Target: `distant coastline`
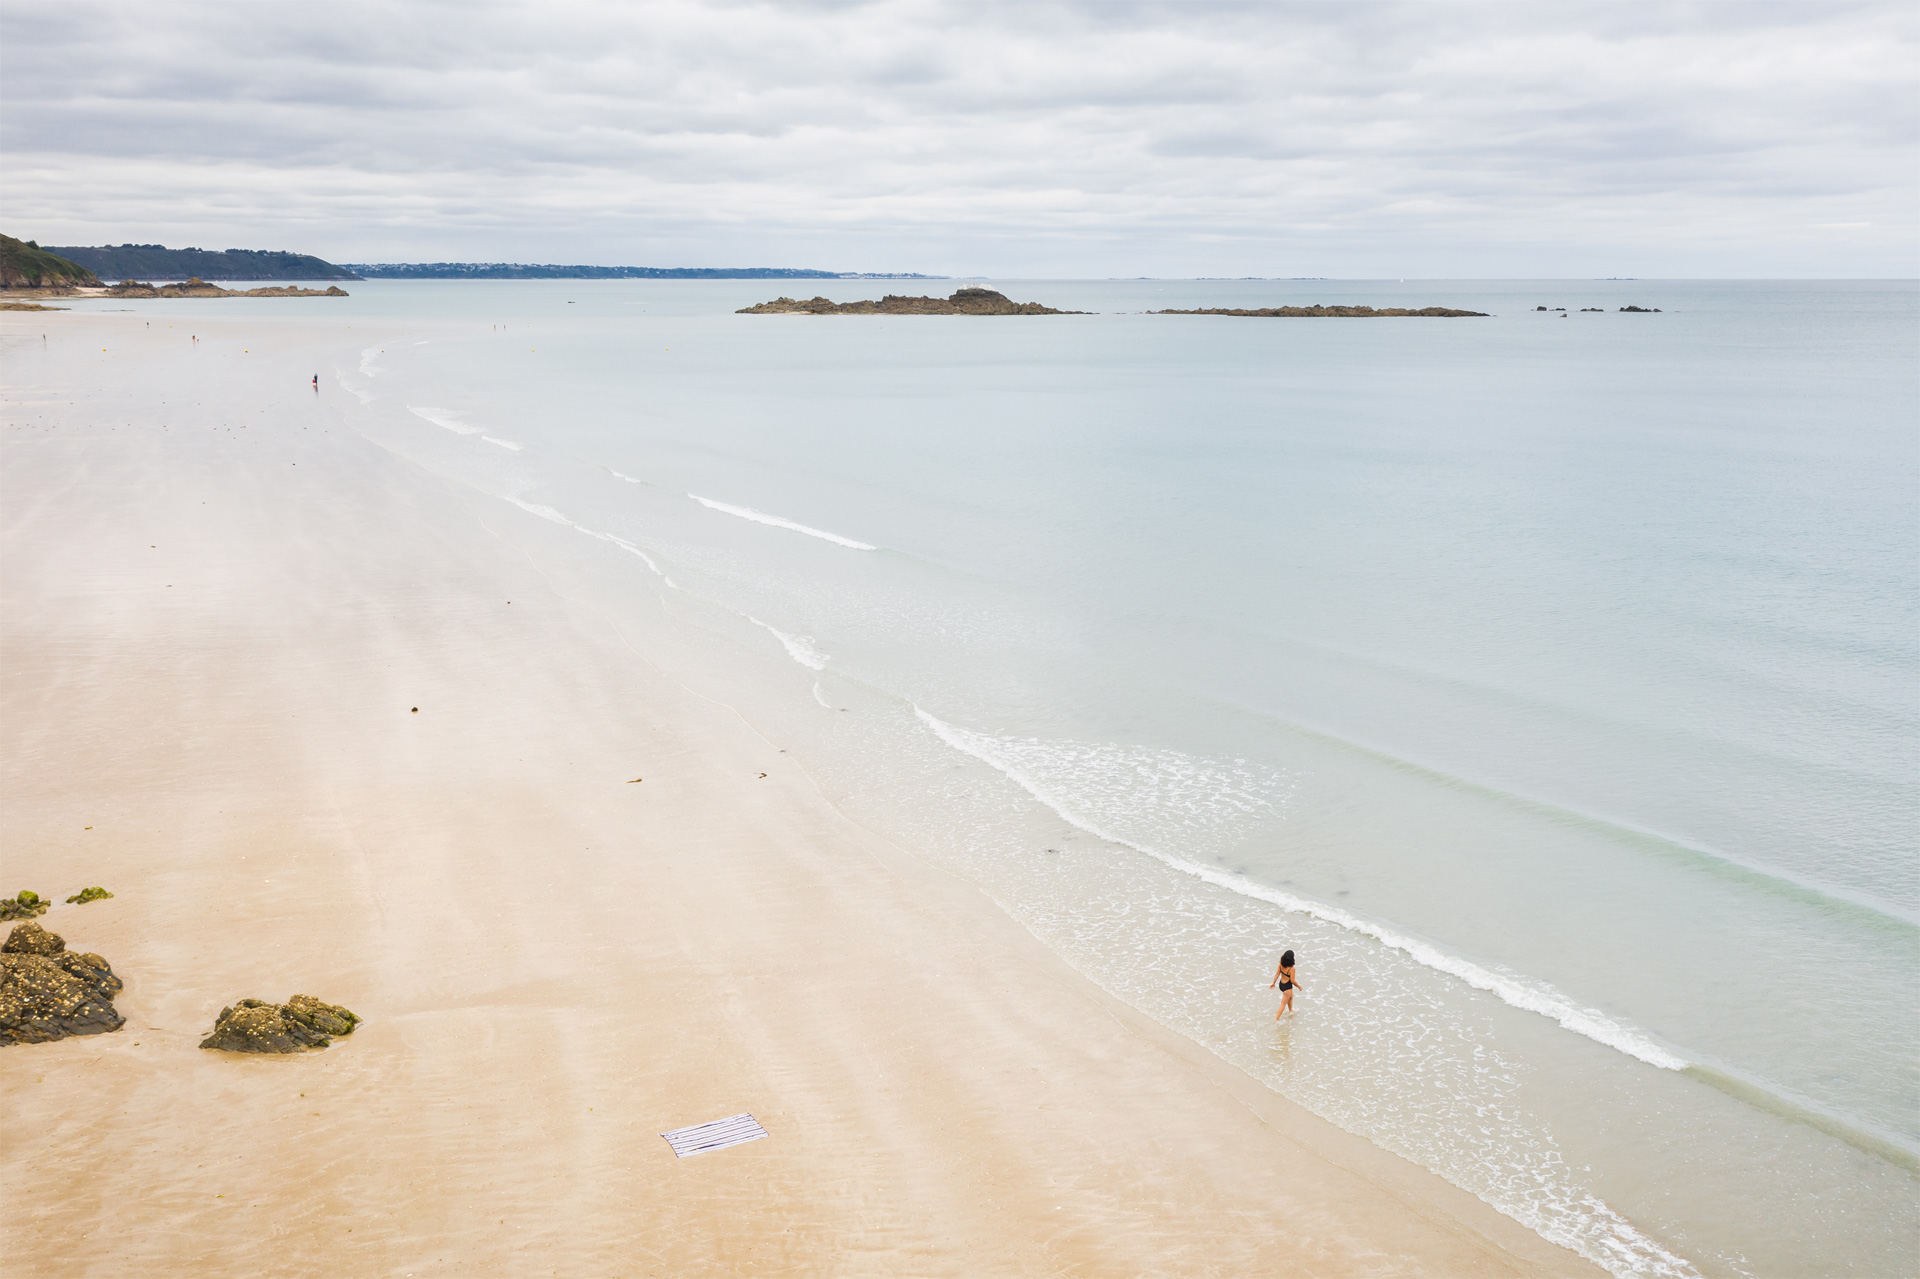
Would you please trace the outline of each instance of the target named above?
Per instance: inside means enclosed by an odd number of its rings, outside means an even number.
[[[949,277],[908,273],[864,273],[795,268],[750,267],[746,268],[689,268],[537,264],[440,262],[436,263],[352,263],[348,269],[367,279],[793,279],[944,279]]]

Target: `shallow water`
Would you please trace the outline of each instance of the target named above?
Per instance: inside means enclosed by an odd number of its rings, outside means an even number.
[[[578,592],[632,625],[641,648],[707,680],[799,755],[848,813],[974,878],[1094,980],[1335,1122],[1415,1160],[1619,1274],[1902,1274],[1920,1252],[1920,1064],[1915,759],[1920,461],[1915,435],[1917,292],[1911,283],[1020,282],[1004,292],[1098,315],[1038,318],[734,316],[778,287],[762,282],[367,282],[328,316],[356,326],[323,379],[367,435],[496,504],[498,520]],[[1152,307],[1346,301],[1493,311],[1475,320],[1259,320],[1143,315]],[[1266,983],[1283,947],[1300,953],[1299,1015],[1276,1027]],[[311,320],[313,303],[266,303],[261,315]],[[867,296],[885,284],[845,281],[830,296]]]

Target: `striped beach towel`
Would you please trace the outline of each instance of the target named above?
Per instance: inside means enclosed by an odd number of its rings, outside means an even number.
[[[766,1137],[768,1133],[749,1113],[743,1112],[726,1118],[685,1128],[661,1132],[677,1156],[681,1157],[736,1145]]]

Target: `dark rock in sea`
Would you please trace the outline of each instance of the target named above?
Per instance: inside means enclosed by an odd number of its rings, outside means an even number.
[[[270,297],[345,297],[351,295],[334,285],[324,290],[303,289],[289,286],[265,287],[239,291],[228,290],[196,278],[191,278],[181,283],[159,286],[136,280],[124,280],[107,288],[107,295],[118,298],[187,298]]]
[[[28,919],[44,914],[51,904],[48,900],[29,890],[21,890],[14,899],[0,898],[0,921]]]
[[[1590,308],[1582,308],[1582,312],[1603,312],[1604,308],[1592,307]]]
[[[119,1030],[126,1020],[113,1009],[112,1000],[124,984],[98,954],[67,952],[63,938],[31,922],[17,925],[0,949],[0,1045],[48,1042],[74,1035],[105,1033]]]
[[[284,1005],[248,998],[222,1010],[212,1034],[200,1044],[200,1048],[252,1053],[293,1053],[309,1048],[328,1048],[332,1036],[350,1034],[362,1019],[343,1007],[327,1004],[311,996],[295,994]]]
[[[112,898],[114,894],[102,887],[84,887],[80,892],[65,899],[68,904],[82,904],[93,901]]]
[[[1255,309],[1230,309],[1216,308],[1189,310],[1168,309],[1152,313],[1170,315],[1210,315],[1244,317],[1316,318],[1323,317],[1349,318],[1406,317],[1485,317],[1487,313],[1432,307],[1417,309],[1389,308],[1376,309],[1368,306],[1328,306],[1316,305],[1311,307],[1292,306]]]
[[[1550,309],[1543,305],[1539,305],[1541,306],[1536,306],[1535,310],[1538,312],[1544,312]]]
[[[1660,313],[1660,309],[1656,308],[1645,308],[1637,306],[1627,306],[1619,308],[1619,312],[1638,313]]]
[[[870,300],[837,304],[824,297],[801,301],[785,297],[738,310],[739,314],[916,314],[949,315],[1039,315],[1084,314],[1057,310],[1034,303],[1015,303],[997,291],[975,287],[960,288],[948,299],[889,295],[876,302]]]

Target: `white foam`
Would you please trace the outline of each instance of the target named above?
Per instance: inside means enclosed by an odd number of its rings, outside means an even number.
[[[380,370],[373,362],[376,355],[383,353],[382,349],[377,347],[370,347],[363,350],[359,364],[359,372],[363,375],[369,377],[378,376]]]
[[[725,503],[688,493],[689,498],[709,508],[752,521],[805,534],[856,550],[873,551],[879,547],[748,508]]]
[[[586,532],[590,532],[560,512],[548,506],[530,503],[509,495],[506,500],[524,510],[551,521]]]
[[[1365,935],[1431,969],[1443,972],[1512,1006],[1549,1017],[1566,1028],[1661,1069],[1682,1070],[1691,1063],[1592,1008],[1582,1006],[1548,984],[1475,963],[1353,913],[1170,854],[1125,837],[1035,776],[1021,756],[1032,756],[1039,740],[1004,739],[971,732],[945,722],[915,705],[915,713],[944,743],[995,768],[1069,823],[1102,839],[1133,849],[1206,882]],[[1222,795],[1227,803],[1246,803],[1246,796]],[[1063,743],[1083,753],[1088,748]]]
[[[512,451],[523,451],[523,446],[514,442],[490,436],[482,435],[482,439],[487,442]]]
[[[671,579],[647,553],[636,545],[616,535],[595,530],[580,524],[552,507],[528,502],[510,495],[505,500],[533,514],[573,529],[585,535],[611,544],[637,557],[667,586],[676,590],[685,590]]]
[[[830,656],[821,651],[811,637],[786,633],[755,617],[748,615],[748,621],[768,631],[777,638],[789,655],[795,662],[811,670],[820,671],[825,670]]]
[[[435,425],[458,434],[467,435],[480,434],[482,428],[471,426],[457,420],[457,416],[450,410],[434,407],[424,407],[408,406],[410,412]]]
[[[629,483],[638,484],[643,482],[639,479],[625,474],[611,468],[606,468],[610,474],[616,478]]]

